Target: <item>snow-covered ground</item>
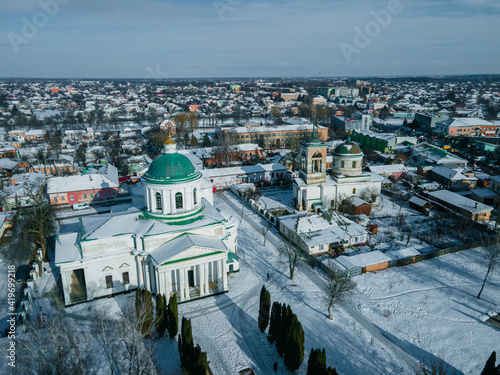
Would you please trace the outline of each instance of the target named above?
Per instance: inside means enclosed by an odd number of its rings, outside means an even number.
[[[263,237],[250,224],[260,223],[261,218],[246,210],[245,220],[239,228],[239,253],[242,260],[241,271],[229,278],[230,293],[180,305],[179,313],[192,318],[194,339],[207,351],[214,373],[233,373],[244,367],[252,367],[260,374],[270,373],[274,361],[278,361],[282,373],[287,373],[273,346],[267,343],[266,336],[259,331],[256,322],[260,289],[263,284],[270,290],[272,300],[289,303],[304,327],[306,352],[304,363],[297,373],[306,373],[306,361],[311,348],[326,348],[328,365],[336,367],[340,374],[413,374],[418,361],[430,362],[440,357],[459,373],[476,374],[498,342],[498,330],[484,323],[488,316],[500,310],[499,276],[492,276],[480,300],[475,299],[486,268],[480,250],[469,250],[409,266],[362,275],[355,278],[358,285],[357,292],[343,308],[336,307],[334,321],[326,320],[326,308],[322,284],[327,280],[321,273],[302,264],[291,283],[276,253],[276,249],[269,237],[264,248]],[[229,192],[215,197],[215,206],[231,210],[239,209],[238,202]],[[267,272],[272,276],[267,281]]]
[[[303,325],[305,336],[305,355],[303,364],[296,374],[306,374],[308,356],[311,348],[326,348],[328,365],[336,368],[341,375],[390,374],[414,374],[420,360],[428,362],[440,357],[460,374],[478,374],[492,351],[499,350],[499,331],[484,322],[489,316],[500,311],[500,274],[493,272],[480,300],[475,299],[487,267],[479,249],[460,252],[412,265],[361,275],[354,278],[358,286],[353,296],[340,306],[333,308],[334,321],[328,320],[323,288],[327,279],[321,271],[300,263],[292,282],[277,252],[280,239],[274,228],[268,233],[265,246],[263,237],[258,228],[266,223],[245,205],[243,219],[238,232],[238,240],[241,270],[229,276],[229,292],[179,305],[179,317],[184,316],[192,320],[194,341],[206,352],[214,375],[235,374],[243,368],[252,367],[257,374],[271,374],[274,361],[279,365],[278,374],[289,374],[277,352],[275,346],[268,343],[266,335],[258,330],[257,321],[260,288],[264,285],[270,292],[272,301],[289,304]],[[133,305],[134,293],[99,300],[64,309],[64,313],[79,322],[87,322],[98,312],[105,312],[109,318]],[[159,374],[179,374],[179,359],[176,340],[156,339],[155,362]],[[215,194],[215,206],[229,211],[239,217],[241,213],[241,201],[229,192]],[[45,292],[53,284],[54,273],[46,274],[47,282],[41,283]],[[49,297],[39,299],[44,311],[50,312]],[[94,361],[103,363],[101,374],[106,374],[103,356],[97,353]],[[381,209],[390,213],[392,204]],[[380,212],[379,217],[385,216],[386,212]]]
[[[492,351],[500,349],[500,331],[484,322],[491,316],[500,312],[500,274],[491,274],[480,299],[476,298],[486,272],[486,260],[480,248],[444,256],[416,264],[375,273],[367,273],[355,278],[358,285],[358,293],[353,299],[360,311],[384,332],[387,337],[415,358],[424,360],[428,363],[439,357],[449,364],[451,370],[466,374],[479,374]]]

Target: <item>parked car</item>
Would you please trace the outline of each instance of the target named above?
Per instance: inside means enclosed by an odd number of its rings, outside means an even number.
[[[72,205],[74,211],[75,210],[82,210],[87,209],[89,208],[89,204],[87,203],[76,203]]]

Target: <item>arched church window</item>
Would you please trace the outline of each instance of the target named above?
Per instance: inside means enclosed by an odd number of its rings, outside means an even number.
[[[182,192],[181,194],[180,192],[175,194],[175,199],[176,209],[182,209],[183,207],[183,201]]]
[[[194,188],[193,193],[193,197],[194,205],[198,204],[197,203],[197,190],[198,189]]]
[[[162,198],[160,193],[156,193],[155,195],[156,199],[156,209],[158,210],[162,210]]]

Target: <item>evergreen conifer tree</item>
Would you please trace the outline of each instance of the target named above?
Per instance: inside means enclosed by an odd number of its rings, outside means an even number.
[[[206,375],[208,365],[206,353],[201,351],[201,349],[199,345],[195,345],[197,346],[193,349],[193,360],[191,365],[190,374],[195,375]]]
[[[269,327],[269,334],[268,338],[271,343],[273,343],[276,341],[279,330],[278,324],[281,317],[281,305],[280,303],[275,301],[272,306],[270,322]]]
[[[311,353],[308,362],[307,375],[324,375],[326,370],[326,358],[325,349],[322,350],[318,349],[311,349]]]
[[[192,331],[191,324],[190,320],[183,317],[181,327],[182,346],[181,359],[181,363],[184,368],[188,369],[191,362],[192,362],[193,344]]]
[[[325,370],[324,375],[338,375],[338,374],[335,368],[329,367]]]
[[[290,324],[293,313],[289,305],[287,306],[283,303],[281,311],[281,317],[278,326],[278,333],[276,343],[276,347],[279,355],[283,357],[285,350],[285,346],[289,344],[289,336],[288,338]]]
[[[270,294],[265,287],[266,286],[262,286],[261,292],[260,295],[260,303],[258,321],[259,329],[263,332],[264,332],[268,325],[269,321],[269,315],[271,304]]]
[[[156,299],[156,312],[155,321],[154,325],[156,330],[158,333],[159,337],[163,337],[163,332],[161,332],[161,327],[164,317],[165,313],[164,306],[164,301],[163,295],[159,294]]]
[[[177,335],[178,331],[178,319],[177,298],[175,294],[170,297],[168,305],[168,313],[167,311],[168,319],[168,330],[170,338],[172,339]]]
[[[302,327],[295,314],[292,313],[289,319],[289,325],[287,329],[286,338],[286,342],[284,346],[284,363],[287,368],[292,372],[298,369],[303,361],[304,353],[304,333]]]
[[[308,361],[308,365],[306,375],[321,375],[322,373],[319,363],[320,358],[319,357],[320,350],[318,349],[311,349],[311,352]]]

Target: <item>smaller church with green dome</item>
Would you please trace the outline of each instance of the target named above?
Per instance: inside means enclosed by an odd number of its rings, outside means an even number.
[[[326,161],[328,146],[315,137],[300,143],[300,161],[299,176],[292,181],[293,191],[293,205],[300,211],[315,211],[337,209],[344,200],[353,197],[359,197],[374,205],[378,205],[381,189],[382,178],[374,173],[363,172],[362,168],[364,155],[357,143],[349,139],[336,147],[332,153],[333,159],[331,171],[326,169]]]
[[[89,216],[80,218],[77,230],[61,233],[56,240],[56,265],[60,268],[65,306],[140,288],[146,288],[154,294],[176,295],[179,301],[183,302],[213,294],[225,292],[229,289],[227,273],[239,270],[239,261],[237,253],[237,234],[238,220],[213,206],[213,184],[202,178],[201,174],[186,156],[177,153],[175,143],[170,139],[165,143],[164,152],[154,160],[142,178],[144,189],[144,208],[134,207],[124,212]]]

